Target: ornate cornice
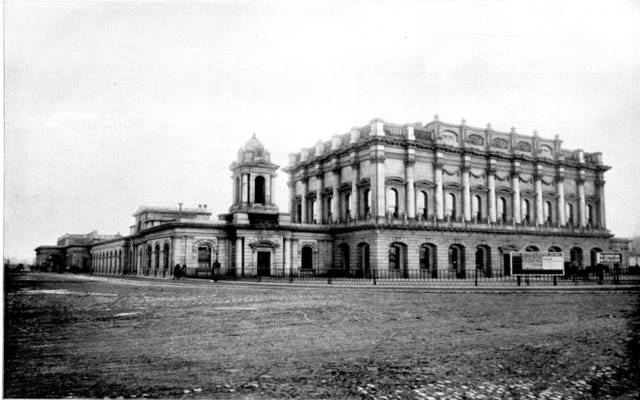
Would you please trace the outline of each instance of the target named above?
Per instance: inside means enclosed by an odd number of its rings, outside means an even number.
[[[405,160],[405,166],[410,167],[411,167],[415,165],[416,161],[415,159],[409,159]]]
[[[370,163],[374,164],[381,163],[383,164],[385,161],[385,156],[383,155],[374,155],[369,158]]]

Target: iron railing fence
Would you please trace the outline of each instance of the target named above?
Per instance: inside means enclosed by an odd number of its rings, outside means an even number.
[[[588,272],[584,270],[562,276],[540,275],[518,276],[506,274],[504,270],[455,270],[451,269],[389,270],[377,270],[313,269],[255,268],[224,268],[216,269],[208,268],[187,269],[187,277],[215,280],[245,280],[263,282],[299,282],[323,284],[391,285],[460,286],[484,286],[488,287],[513,286],[564,286],[610,284],[640,284],[640,272],[636,269],[613,270],[597,272]]]

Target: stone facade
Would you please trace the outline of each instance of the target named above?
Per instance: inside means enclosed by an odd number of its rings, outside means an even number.
[[[509,132],[494,131],[489,124],[485,129],[441,122],[437,117],[428,124],[391,124],[378,119],[290,156],[286,171],[289,175],[289,213],[280,213],[274,199],[274,182],[278,166],[271,162],[270,154],[254,135],[240,150],[231,166],[233,199],[229,212],[212,221],[205,205],[194,209],[142,207],[136,212],[130,235],[113,237],[82,245],[94,272],[105,274],[130,274],[171,277],[175,265],[184,266],[188,275],[206,274],[213,268],[240,274],[286,274],[333,269],[365,277],[374,270],[403,276],[419,273],[435,277],[450,273],[460,277],[471,269],[488,276],[505,274],[505,256],[514,251],[563,251],[566,262],[583,267],[595,264],[595,254],[600,251],[621,251],[627,261],[628,241],[615,239],[606,228],[604,174],[610,167],[603,165],[602,154],[563,149],[561,140]],[[67,259],[75,251],[71,244],[36,248],[39,263],[47,252],[57,252]]]

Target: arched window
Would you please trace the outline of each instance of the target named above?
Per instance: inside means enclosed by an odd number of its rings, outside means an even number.
[[[566,216],[567,222],[569,225],[573,225],[575,221],[574,209],[574,205],[571,203],[566,203]]]
[[[545,203],[544,210],[544,218],[546,222],[551,223],[552,223],[552,217],[553,219],[552,210],[552,206],[550,201],[546,201]]]
[[[498,217],[499,217],[501,221],[506,222],[507,220],[507,200],[503,197],[499,197],[497,204]]]
[[[345,213],[344,218],[347,219],[350,217],[351,213],[352,206],[351,203],[351,195],[352,194],[348,193],[346,194],[345,195]]]
[[[259,176],[255,178],[254,192],[254,202],[257,204],[265,204],[265,178],[261,176]]]
[[[417,214],[422,216],[423,218],[427,218],[428,216],[428,197],[426,192],[424,191],[419,191],[417,201]]]
[[[301,251],[301,269],[309,270],[313,269],[313,249],[309,246],[304,246]]]
[[[574,247],[570,249],[570,259],[572,267],[582,267],[583,265],[583,253],[581,248],[577,247]]]
[[[311,208],[312,223],[317,223],[318,219],[317,211],[317,207],[316,200],[311,200],[310,208]]]
[[[447,216],[454,220],[455,220],[457,215],[456,208],[456,198],[455,194],[451,193],[450,193],[446,196],[445,205],[445,216]]]
[[[206,245],[203,245],[198,247],[198,268],[210,268],[211,266],[211,256],[212,252],[210,246]]]
[[[528,199],[524,199],[522,205],[522,217],[524,221],[528,223],[531,222],[532,217],[531,212],[531,205],[529,200]]]
[[[562,249],[556,246],[553,246],[548,249],[549,252],[562,252]]]
[[[482,221],[482,200],[480,196],[478,195],[474,195],[472,201],[472,218],[474,218],[478,221]]]
[[[360,243],[357,245],[358,267],[363,277],[367,278],[370,277],[370,248],[369,244],[365,243]]]
[[[406,250],[407,246],[403,243],[392,243],[389,247],[389,270],[402,272],[403,275],[406,279],[408,273],[407,268],[407,252]]]
[[[159,244],[156,244],[155,249],[155,268],[156,270],[159,269],[160,263],[160,248]]]
[[[169,243],[165,243],[164,247],[163,260],[163,268],[166,270],[170,268],[170,247]]]
[[[386,198],[387,202],[387,214],[389,214],[393,216],[394,217],[398,217],[398,193],[396,189],[392,188],[391,188],[387,190],[387,194]]]
[[[486,245],[479,245],[476,249],[475,262],[476,260],[476,269],[481,271],[486,276],[491,276],[491,248]]]
[[[145,275],[149,275],[149,273],[152,267],[152,254],[153,250],[151,246],[149,245],[147,248],[147,261],[146,266]]]
[[[454,244],[449,247],[449,267],[455,274],[456,278],[465,278],[464,259],[464,247],[458,244]]]
[[[235,192],[234,190],[235,198],[235,203],[240,203],[241,201],[241,189],[240,178],[238,177],[236,177],[235,182]]]
[[[436,255],[437,249],[435,245],[426,243],[420,246],[420,269],[422,270],[431,271],[433,277],[437,277],[437,259]]]
[[[528,246],[525,250],[527,252],[539,252],[539,248],[535,246],[531,245],[532,246]]]
[[[363,195],[364,201],[363,208],[364,214],[365,216],[369,216],[371,212],[371,193],[370,189],[365,189]]]
[[[589,264],[593,267],[597,265],[598,264],[597,255],[598,253],[602,252],[602,249],[595,247],[597,248],[592,248],[590,252],[590,258],[591,264]]]
[[[345,243],[344,243],[339,246],[340,264],[339,264],[344,271],[349,271],[350,264],[349,261],[350,256],[349,251],[349,246]]]

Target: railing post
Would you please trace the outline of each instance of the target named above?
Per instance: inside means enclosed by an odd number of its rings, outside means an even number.
[[[475,269],[475,285],[477,288],[478,284],[478,269]]]
[[[556,286],[557,286],[557,277],[555,276],[553,276],[553,285]]]
[[[521,276],[517,276],[517,286],[521,286]]]
[[[373,283],[374,285],[378,284],[376,282],[376,277],[377,273],[376,275],[377,270],[373,269],[372,271],[373,277]]]

